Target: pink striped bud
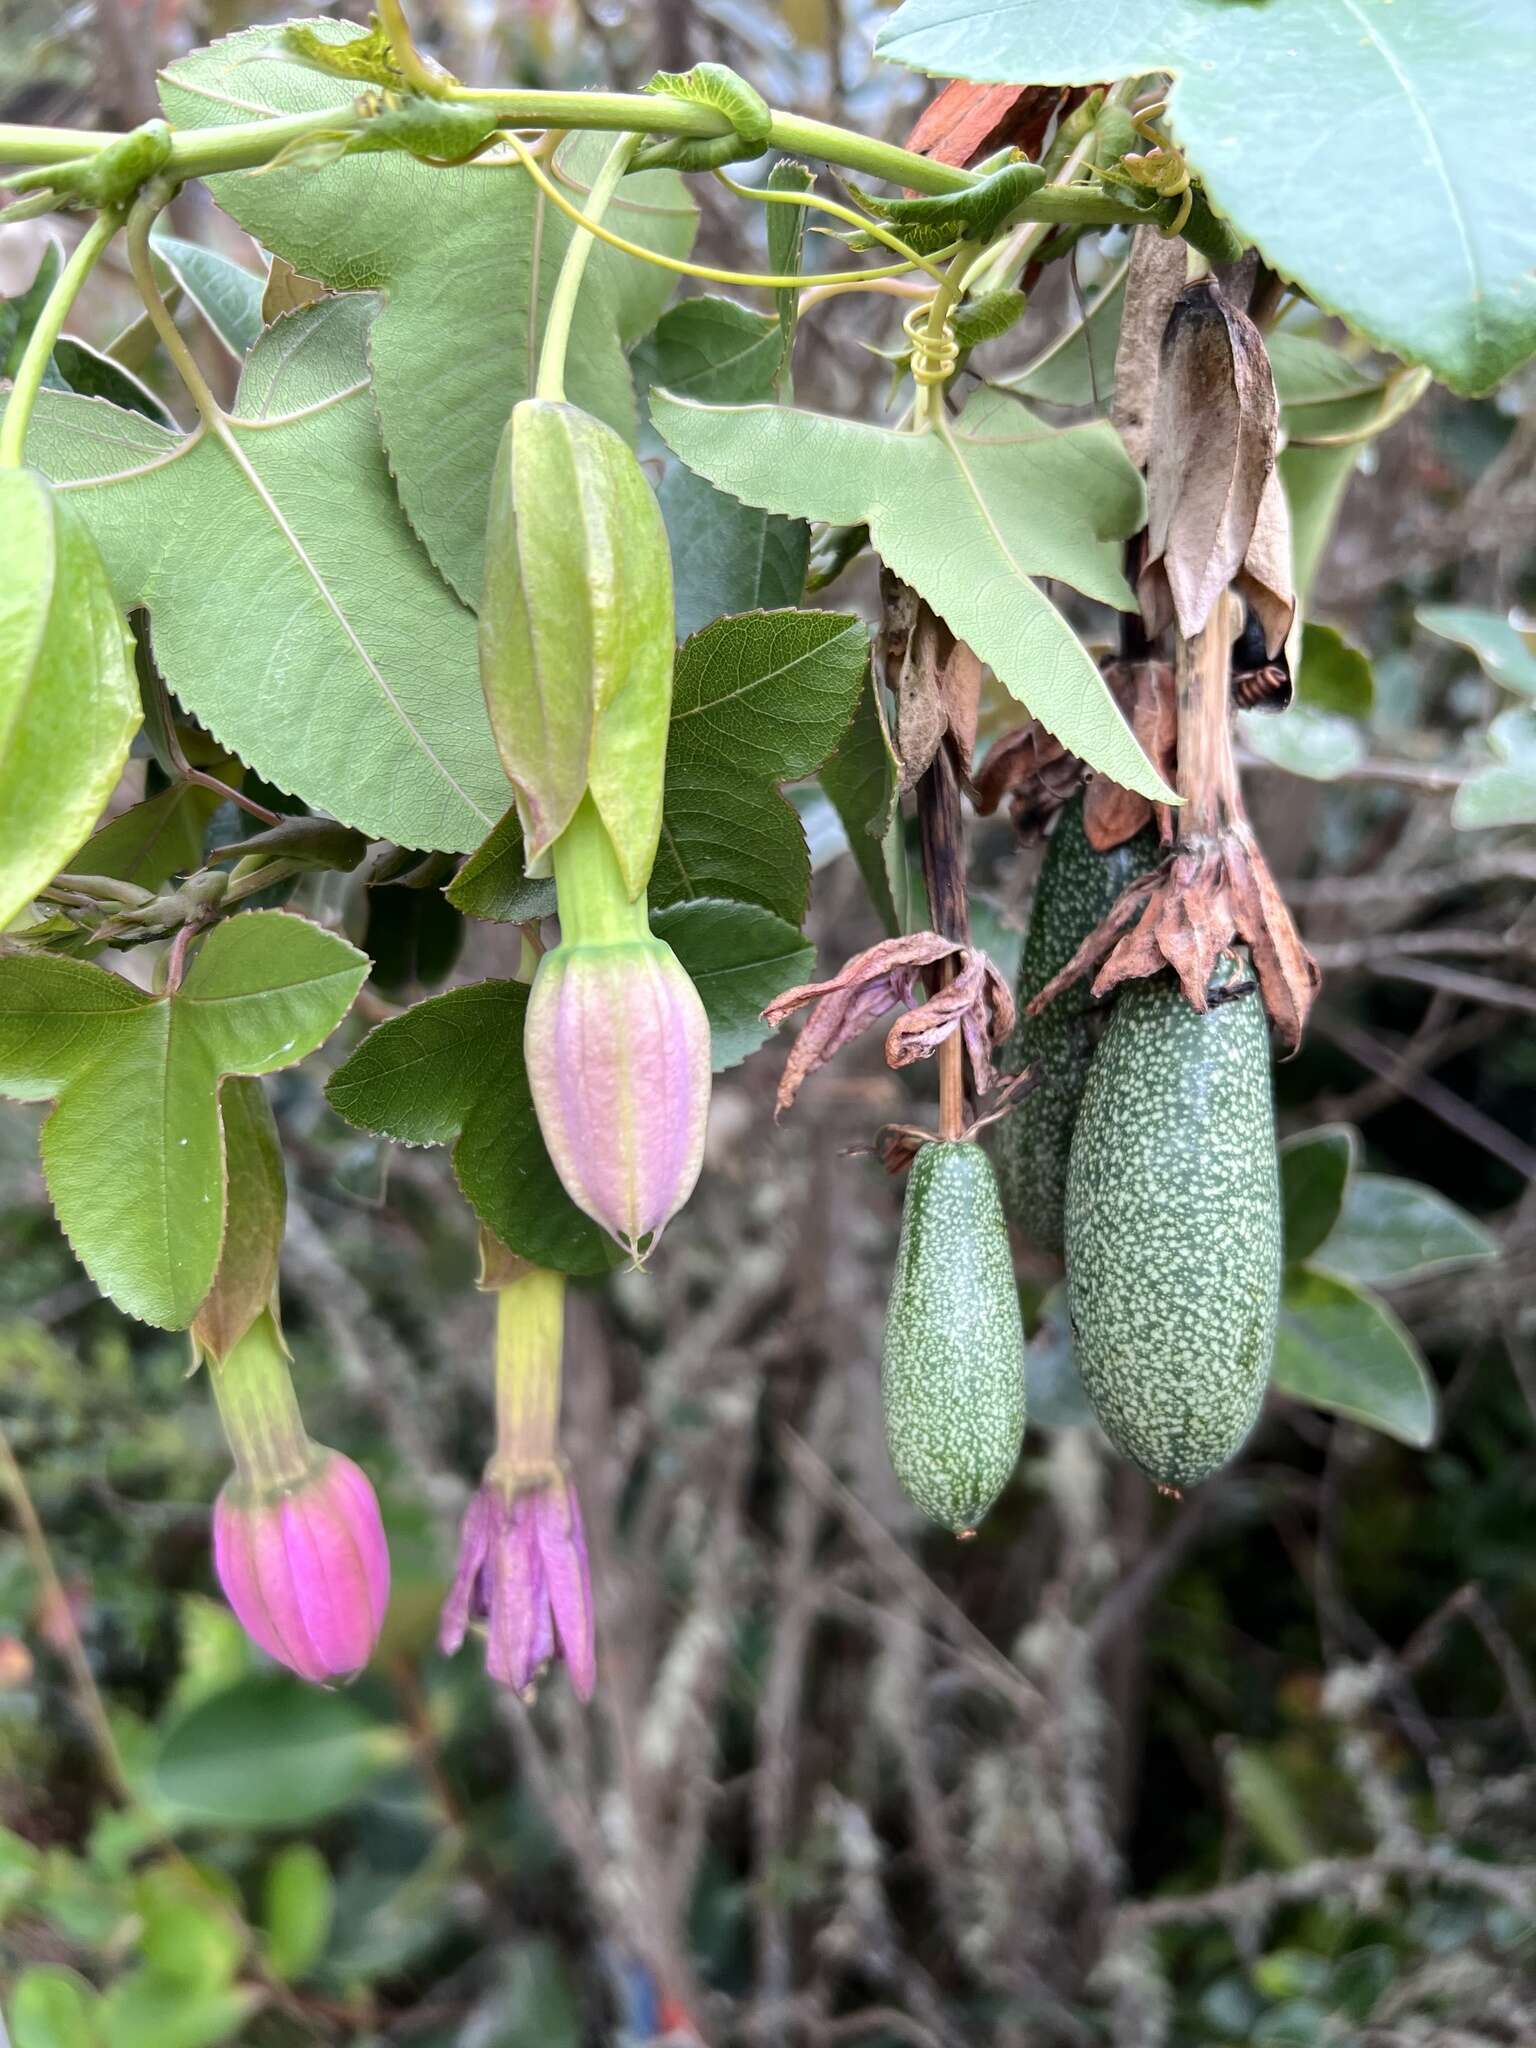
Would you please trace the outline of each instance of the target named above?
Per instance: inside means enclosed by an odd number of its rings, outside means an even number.
[[[710,1091],[711,1057],[709,1023],[693,982],[665,942],[648,935],[609,943],[561,944],[540,961],[528,1005],[523,1049],[538,1121],[552,1161],[572,1200],[637,1257],[688,1200],[701,1170]]]
[[[321,1682],[352,1677],[368,1662],[378,1638],[389,1598],[390,1566],[377,1500],[369,1480],[351,1459],[316,1445],[309,1471],[295,1482],[258,1493],[237,1475],[221,1491],[214,1508],[214,1551],[217,1574],[230,1605],[249,1636],[266,1652],[307,1680]]]

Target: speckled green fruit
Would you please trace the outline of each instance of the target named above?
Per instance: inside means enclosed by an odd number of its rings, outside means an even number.
[[[938,1141],[921,1147],[911,1168],[885,1335],[881,1384],[891,1463],[908,1495],[934,1520],[959,1533],[974,1529],[1000,1492],[1017,1462],[1025,1421],[1024,1338],[1006,1228],[991,1162],[975,1143]]]
[[[1235,1456],[1258,1417],[1272,1362],[1282,1263],[1281,1207],[1266,1018],[1258,994],[1246,994],[1197,1015],[1168,975],[1124,988],[1092,1064],[1073,1136],[1066,1204],[1068,1290],[1076,1363],[1099,1420],[1115,1447],[1160,1485],[1178,1490],[1200,1481]]]
[[[1060,812],[1041,866],[1017,982],[1019,1022],[1002,1058],[1003,1071],[1015,1074],[1033,1062],[1043,1069],[1042,1083],[995,1129],[993,1148],[1004,1210],[1039,1249],[1060,1254],[1064,1243],[1064,1203],[1072,1132],[1093,1054],[1093,1013],[1100,1010],[1086,980],[1062,992],[1038,1019],[1025,1016],[1026,1004],[1061,970],[1130,882],[1154,865],[1158,857],[1156,836],[1149,828],[1109,853],[1097,853],[1084,835],[1082,798],[1076,797]]]

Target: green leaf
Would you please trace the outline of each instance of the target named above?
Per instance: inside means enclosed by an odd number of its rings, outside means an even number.
[[[213,1286],[194,1320],[193,1337],[199,1354],[223,1360],[265,1309],[275,1314],[280,1249],[286,1221],[286,1186],[283,1157],[275,1119],[259,1079],[232,1078],[222,1088],[220,1107],[224,1142],[225,1178],[224,1239]]]
[[[1125,293],[1125,268],[1121,267],[1110,285],[1090,304],[1086,324],[1081,317],[1017,376],[1006,379],[1008,388],[1036,402],[1069,407],[1087,407],[1096,403],[1106,410],[1114,389],[1114,366]]]
[[[1322,305],[1411,361],[1424,362],[1458,391],[1475,394],[1491,388],[1536,350],[1536,286],[1526,225],[1536,210],[1536,160],[1512,150],[1496,106],[1529,104],[1536,95],[1536,16],[1494,0],[1437,0],[1432,8],[1384,5],[1380,0],[1121,0],[1110,8],[1062,7],[1057,0],[906,0],[879,32],[879,54],[930,73],[996,83],[1087,84],[1160,70],[1174,74],[1167,121],[1219,212]],[[1340,194],[1375,193],[1384,203],[1355,210],[1348,233],[1340,233]]]
[[[1374,678],[1369,657],[1335,628],[1309,620],[1305,623],[1295,691],[1300,702],[1319,711],[1358,720],[1369,719],[1374,703]]]
[[[1281,715],[1254,712],[1239,714],[1238,724],[1242,740],[1252,752],[1291,773],[1311,780],[1332,781],[1348,773],[1364,757],[1365,741],[1357,721],[1299,700]]]
[[[169,686],[217,739],[270,782],[348,825],[415,848],[463,851],[478,843],[501,813],[507,792],[478,685],[474,619],[439,581],[402,518],[376,431],[364,349],[375,300],[355,296],[312,305],[269,328],[247,363],[227,438],[198,429],[183,441],[95,401],[44,392],[28,436],[38,461],[99,542],[120,604],[150,607],[155,658]]]
[[[405,1747],[399,1733],[376,1720],[353,1694],[309,1687],[285,1674],[261,1674],[207,1699],[170,1725],[154,1766],[155,1788],[179,1821],[245,1828],[304,1827],[346,1807],[362,1795],[379,1773],[400,1761]]]
[[[919,253],[931,252],[961,238],[987,243],[997,234],[1012,213],[1044,185],[1046,174],[1041,165],[1015,160],[977,178],[971,185],[952,192],[890,199],[863,190],[844,179],[866,209],[896,229]],[[872,246],[875,238],[858,234],[849,239],[852,247]]]
[[[171,431],[177,425],[171,412],[145,384],[111,357],[74,338],[64,335],[56,344],[52,361],[47,388],[67,389],[82,396],[99,398],[124,409],[136,412]]]
[[[1523,695],[1536,697],[1536,651],[1504,614],[1474,608],[1430,605],[1417,607],[1416,623],[1432,634],[1470,650],[1489,677],[1504,688]]]
[[[44,245],[32,280],[25,290],[0,302],[0,379],[14,379],[30,336],[63,267],[63,251],[57,239],[50,236]]]
[[[1436,1412],[1434,1385],[1407,1331],[1382,1303],[1342,1278],[1306,1267],[1293,1267],[1284,1278],[1272,1382],[1278,1391],[1365,1424],[1419,1449],[1433,1441]]]
[[[1280,451],[1278,467],[1287,500],[1291,522],[1293,583],[1298,605],[1304,605],[1319,566],[1327,550],[1342,501],[1361,451],[1354,445],[1315,447],[1293,444]]]
[[[462,867],[445,892],[450,903],[464,915],[491,922],[520,923],[537,921],[555,912],[555,892],[553,880],[530,880],[526,875],[522,829],[515,807],[510,808]]]
[[[720,1072],[738,1064],[773,1034],[761,1017],[763,1007],[785,989],[807,980],[814,965],[814,948],[804,940],[798,928],[754,904],[707,899],[678,903],[657,913],[652,922],[654,932],[669,943],[697,988],[710,1024],[713,1071]]]
[[[835,750],[823,763],[817,779],[837,812],[848,840],[848,846],[886,930],[894,936],[902,930],[902,918],[893,884],[889,856],[893,822],[899,834],[897,815],[900,769],[881,708],[878,684],[871,672],[850,726]]]
[[[12,2048],[104,2048],[104,2038],[99,2025],[100,1996],[75,1972],[56,1966],[31,1966],[19,1972],[8,2002],[8,2016]]]
[[[540,1265],[583,1276],[607,1271],[623,1257],[610,1237],[571,1203],[548,1157],[533,1108],[521,1049],[528,988],[519,981],[487,981],[426,1000],[374,1029],[331,1078],[325,1093],[334,1110],[355,1126],[409,1145],[452,1144],[455,1175],[477,1216],[511,1251]]]
[[[249,233],[304,274],[341,291],[378,290],[385,303],[369,342],[374,400],[404,512],[443,575],[467,605],[480,602],[486,510],[499,433],[512,405],[530,392],[550,293],[573,230],[518,167],[497,163],[444,170],[393,152],[349,157],[317,176],[297,166],[210,178],[215,198]],[[178,126],[210,126],[351,105],[356,85],[275,59],[281,28],[247,30],[173,62],[161,76],[161,94],[168,117]],[[635,424],[633,393],[623,350],[653,323],[675,281],[638,260],[601,246],[588,266],[572,334],[566,381],[571,400],[632,438]],[[607,223],[626,237],[675,256],[687,255],[698,217],[675,173],[655,172],[627,178],[609,210]],[[593,133],[563,147],[557,164],[561,180],[579,205],[611,138]],[[337,45],[364,36],[353,24],[314,23],[314,34]]]
[[[255,1987],[191,1991],[144,1968],[114,1982],[101,2003],[108,2048],[211,2048],[230,2039],[246,2025],[261,1998]]]
[[[1339,1215],[1356,1155],[1357,1139],[1352,1126],[1325,1125],[1286,1140],[1279,1149],[1284,1226],[1284,1252],[1287,1263],[1295,1264],[1310,1257],[1328,1235]]]
[[[238,1971],[247,1944],[239,1920],[231,1914],[229,1896],[190,1864],[158,1863],[142,1873],[133,1887],[134,1905],[141,1924],[140,1952],[151,1973],[186,1990],[222,1989]]]
[[[152,249],[231,354],[242,360],[254,346],[262,331],[262,299],[266,280],[214,250],[158,231],[151,239]]]
[[[1499,715],[1488,728],[1488,744],[1501,764],[1484,770],[1459,788],[1452,804],[1451,823],[1461,830],[1536,823],[1536,710],[1512,710]]]
[[[723,493],[656,443],[665,460],[658,493],[672,549],[677,635],[683,639],[721,615],[796,605],[803,593],[809,545],[809,532],[804,520],[776,517]],[[672,309],[634,353],[635,371],[642,393],[657,385],[707,403],[748,402],[771,397],[783,362],[784,332],[780,320],[714,295],[700,295]],[[769,208],[769,227],[789,208]]]
[[[986,389],[973,396],[953,426],[922,434],[898,432],[782,406],[706,407],[655,392],[651,418],[674,451],[717,486],[766,510],[820,519],[834,525],[868,524],[874,548],[994,670],[1003,684],[1070,749],[1125,786],[1159,798],[1169,794],[1145,757],[1080,640],[1030,578],[1054,577],[1107,604],[1133,609],[1115,544],[1142,523],[1143,486],[1113,430],[1101,421],[1057,432],[1044,427],[1004,392]]]
[[[290,1983],[305,1977],[319,1960],[328,1943],[335,1905],[335,1890],[326,1860],[312,1844],[295,1842],[278,1851],[267,1866],[262,1887],[262,1919],[267,1967],[280,1981]]]
[[[1349,1280],[1373,1286],[1389,1285],[1497,1257],[1499,1245],[1477,1222],[1435,1190],[1409,1180],[1361,1172],[1351,1180],[1339,1219],[1323,1244],[1313,1255],[1317,1264]]]
[[[5,536],[5,581],[0,590],[0,931],[50,881],[91,828],[117,782],[142,715],[127,633],[94,540],[76,508],[30,469],[0,471],[0,530]]]
[[[225,1159],[217,1093],[222,1076],[267,1074],[292,1065],[319,1046],[346,1013],[367,971],[367,960],[342,940],[301,918],[276,911],[252,911],[219,924],[201,945],[179,990],[155,997],[96,966],[43,954],[0,958],[0,1092],[20,1100],[57,1099],[41,1133],[44,1174],[61,1224],[92,1279],[128,1313],[167,1329],[187,1325],[212,1285],[224,1230]],[[104,1143],[123,1170],[102,1172]]]
[[[188,872],[201,865],[208,826],[224,799],[196,783],[180,781],[122,812],[98,829],[65,863],[69,872],[130,881],[146,889],[157,889],[173,875]]]
[[[848,727],[867,671],[868,630],[858,618],[830,613],[781,611],[723,619],[695,635],[679,650],[673,690],[662,838],[649,892],[652,909],[703,896],[759,904],[798,929],[805,915],[810,869],[803,828],[777,786],[814,774]]]

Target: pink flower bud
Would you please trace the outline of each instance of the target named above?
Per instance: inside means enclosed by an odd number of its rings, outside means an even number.
[[[549,1154],[571,1199],[636,1256],[643,1240],[654,1239],[692,1193],[702,1162],[710,1089],[710,1031],[702,1003],[688,974],[665,943],[650,936],[608,944],[560,945],[542,959],[534,981],[525,1024],[525,1059],[535,1107]]]
[[[523,1694],[555,1655],[564,1659],[579,1698],[589,1700],[596,1680],[590,1568],[575,1488],[556,1470],[529,1486],[488,1478],[472,1499],[461,1525],[457,1573],[442,1612],[438,1646],[446,1654],[457,1652],[472,1621],[486,1623],[486,1666],[491,1677]]]
[[[244,1629],[261,1648],[307,1680],[318,1682],[351,1677],[368,1662],[378,1638],[389,1598],[390,1566],[377,1500],[372,1486],[359,1467],[344,1455],[316,1446],[308,1472],[290,1484],[258,1490],[236,1475],[224,1485],[214,1507],[214,1550],[217,1573],[227,1599]]]

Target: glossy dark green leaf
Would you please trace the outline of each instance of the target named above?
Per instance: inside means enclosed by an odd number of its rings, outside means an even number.
[[[1327,1125],[1286,1140],[1280,1148],[1280,1162],[1285,1260],[1289,1265],[1307,1259],[1324,1240],[1338,1219],[1356,1154],[1357,1136],[1350,1125]]]
[[[1322,712],[1359,720],[1369,719],[1374,704],[1374,679],[1369,657],[1336,629],[1309,619],[1303,629],[1301,656],[1295,684],[1298,701]]]
[[[149,387],[112,358],[73,337],[62,336],[55,347],[52,364],[60,381],[51,388],[65,388],[82,396],[99,398],[126,410],[136,412],[168,430],[175,430],[176,422],[171,412]]]
[[[705,899],[676,904],[657,913],[652,920],[653,931],[669,943],[698,989],[710,1026],[713,1070],[720,1073],[742,1061],[772,1034],[760,1015],[763,1008],[775,995],[810,978],[816,954],[797,928],[755,904]]]
[[[879,686],[871,673],[849,728],[819,771],[818,780],[839,815],[853,857],[886,930],[893,935],[902,930],[902,918],[892,883],[890,836],[898,800],[901,770],[879,705]]]
[[[92,535],[76,509],[32,470],[0,471],[0,534],[4,535],[5,572],[0,594],[0,931],[53,878],[90,830],[118,781],[142,713],[125,625]]]
[[[804,520],[767,513],[717,489],[655,441],[664,462],[658,493],[671,544],[677,635],[683,639],[721,615],[796,605],[803,593],[810,535]],[[635,352],[636,377],[645,393],[654,385],[711,403],[767,401],[773,394],[784,358],[785,334],[781,320],[707,293],[672,308]],[[777,206],[769,210],[770,225],[793,210]]]
[[[157,889],[173,875],[189,872],[202,864],[207,827],[225,799],[198,784],[180,781],[122,812],[99,829],[68,859],[68,871],[130,881],[143,888]]]
[[[373,961],[372,979],[381,990],[390,995],[443,982],[452,969],[463,946],[464,920],[439,888],[375,887],[366,891],[367,919],[363,948]]]
[[[253,1828],[306,1826],[346,1807],[363,1794],[380,1772],[400,1762],[407,1749],[403,1735],[375,1719],[353,1694],[310,1687],[286,1674],[261,1674],[201,1702],[169,1727],[156,1758],[153,1781],[160,1797],[183,1821]]]
[[[0,378],[13,379],[36,322],[63,268],[63,253],[58,240],[50,236],[43,248],[32,281],[23,291],[0,301]]]
[[[692,637],[678,652],[668,750],[663,834],[649,894],[652,909],[707,895],[759,904],[798,929],[805,915],[810,871],[803,828],[778,785],[814,774],[849,726],[868,667],[868,629],[856,618],[831,613],[783,611],[723,619]]]
[[[452,1144],[455,1175],[476,1214],[512,1252],[543,1266],[580,1275],[608,1271],[622,1256],[612,1239],[573,1205],[557,1177],[538,1129],[521,1049],[528,990],[523,982],[495,980],[434,996],[375,1028],[329,1080],[326,1097],[339,1114],[357,1127],[411,1145]]]
[[[1351,1179],[1339,1219],[1314,1257],[1316,1263],[1346,1278],[1367,1285],[1386,1285],[1497,1257],[1498,1243],[1482,1226],[1437,1191],[1407,1179],[1362,1172]]]
[[[165,1328],[184,1327],[207,1295],[218,1263],[225,1215],[225,1154],[218,1093],[223,1076],[268,1074],[294,1064],[319,1046],[346,1013],[367,971],[367,960],[339,938],[304,920],[278,911],[251,911],[216,926],[199,947],[177,992],[154,996],[98,966],[42,954],[0,958],[0,1093],[18,1100],[56,1100],[41,1132],[44,1173],[61,1225],[92,1279],[128,1313]],[[109,1145],[122,1170],[102,1173],[103,1146]]]
[[[448,900],[464,915],[491,922],[512,923],[534,922],[554,913],[555,893],[553,880],[530,880],[526,875],[522,829],[515,807],[509,809],[484,841],[466,861],[446,890]]]
[[[1436,1413],[1434,1384],[1406,1329],[1379,1300],[1342,1278],[1306,1267],[1293,1267],[1285,1276],[1273,1369],[1273,1384],[1278,1391],[1365,1424],[1419,1449],[1433,1441]]]

